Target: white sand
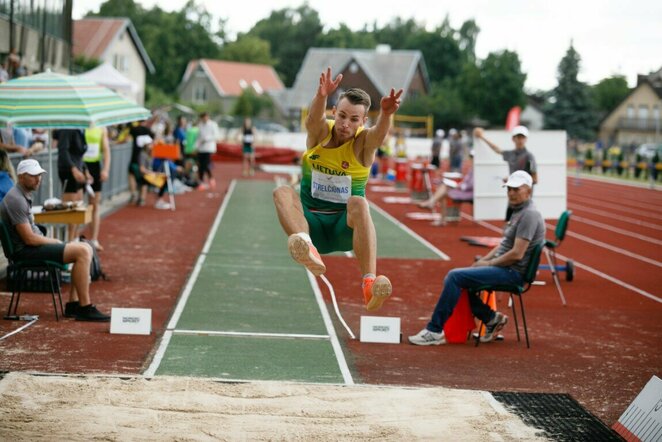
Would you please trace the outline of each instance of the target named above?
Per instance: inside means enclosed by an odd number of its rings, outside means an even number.
[[[299,441],[350,440],[402,441],[423,440],[483,441],[542,440],[517,417],[492,404],[491,396],[482,392],[439,388],[402,388],[378,386],[349,386],[281,383],[248,383],[234,384],[194,378],[156,377],[150,380],[140,377],[66,376],[39,376],[23,373],[9,373],[0,382],[0,439],[16,441],[41,439],[52,440],[210,441],[214,440],[295,440]]]

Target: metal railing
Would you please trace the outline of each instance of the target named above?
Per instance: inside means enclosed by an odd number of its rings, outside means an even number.
[[[108,180],[103,183],[102,192],[102,201],[109,199],[127,190],[128,188],[128,165],[130,160],[132,147],[131,143],[111,145],[111,166]],[[49,152],[45,150],[33,156],[47,172],[47,174],[52,175],[53,191],[53,196],[59,198],[62,196],[62,184],[59,179],[57,171],[57,161],[58,155],[57,150],[52,152],[52,157],[49,162]],[[33,193],[33,205],[42,205],[45,200],[49,198],[49,190],[50,176],[45,176],[39,189]],[[15,168],[24,157],[19,154],[13,153],[9,155]],[[53,169],[51,172],[51,164]]]
[[[625,129],[645,131],[658,131],[662,129],[662,120],[653,118],[634,118],[620,117],[618,124],[618,129]]]

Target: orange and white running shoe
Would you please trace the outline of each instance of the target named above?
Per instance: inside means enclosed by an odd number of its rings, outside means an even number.
[[[364,300],[366,304],[366,310],[373,311],[380,309],[385,300],[392,294],[392,286],[390,280],[385,276],[381,275],[374,278],[364,278],[363,283],[363,290]]]
[[[288,241],[288,249],[293,259],[297,262],[303,265],[312,273],[316,276],[323,274],[326,270],[326,267],[321,258],[315,246],[297,233],[289,236]]]

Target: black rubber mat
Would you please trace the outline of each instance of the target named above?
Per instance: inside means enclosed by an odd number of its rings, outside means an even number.
[[[597,418],[586,410],[568,394],[524,393],[493,392],[492,395],[510,411],[520,416],[525,423],[541,430],[539,435],[557,441],[623,441],[621,437]]]

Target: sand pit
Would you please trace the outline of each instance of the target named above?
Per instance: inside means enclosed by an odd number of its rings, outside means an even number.
[[[536,430],[525,426],[519,418],[507,412],[482,392],[439,388],[410,388],[270,383],[227,383],[195,378],[156,377],[150,380],[141,377],[65,376],[9,373],[0,382],[0,433],[3,439],[16,441],[41,439],[60,440],[202,441],[221,440],[372,440],[387,441],[452,439],[469,441],[482,440],[545,440],[536,436]]]

